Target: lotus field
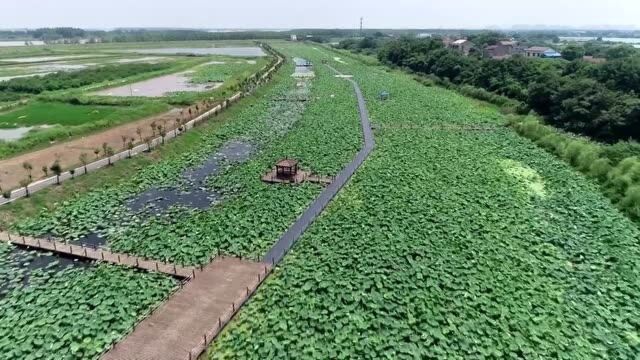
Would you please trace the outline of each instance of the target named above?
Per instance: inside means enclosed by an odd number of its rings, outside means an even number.
[[[82,177],[0,210],[1,222],[13,232],[31,236],[53,236],[72,243],[98,239],[114,251],[183,265],[201,265],[218,253],[260,259],[323,189],[315,183],[287,186],[262,183],[261,178],[280,158],[297,158],[303,170],[326,176],[336,175],[361,148],[363,140],[352,84],[336,76],[324,62],[354,77],[366,97],[377,145],[370,157],[213,344],[207,356],[211,359],[317,359],[356,358],[499,359],[503,358],[634,359],[640,352],[640,231],[601,195],[596,185],[504,125],[504,118],[496,109],[444,89],[423,86],[402,72],[363,64],[356,60],[318,45],[278,42],[271,44],[290,59],[270,83],[213,120],[187,132],[148,156],[120,162],[106,172],[122,172],[122,177]],[[0,244],[0,358],[41,359],[95,359],[114,341],[122,338],[150,308],[165,299],[179,283],[168,277],[114,266],[63,261],[42,263],[49,257]],[[293,56],[314,62],[315,79],[294,79]],[[388,101],[378,99],[382,90],[391,93]],[[40,264],[37,270],[24,270],[28,264]],[[47,204],[47,196],[63,200]]]
[[[163,300],[178,284],[170,278],[154,274],[144,273],[108,265],[73,264],[58,264],[65,259],[50,262],[45,266],[29,271],[25,270],[43,261],[47,254],[25,253],[2,243],[0,247],[0,330],[0,359],[89,359],[98,357],[112,342],[121,338],[140,320],[146,311]]]
[[[503,358],[634,359],[640,351],[640,258],[638,229],[612,206],[594,185],[562,162],[505,127],[499,112],[446,90],[420,85],[405,74],[362,65],[346,57],[347,65],[328,61],[347,74],[353,74],[365,93],[376,130],[376,150],[326,212],[303,237],[293,251],[210,350],[210,359],[326,358],[360,358],[499,359]],[[392,93],[388,101],[377,100],[382,89]],[[318,48],[318,54],[332,60],[330,51]]]

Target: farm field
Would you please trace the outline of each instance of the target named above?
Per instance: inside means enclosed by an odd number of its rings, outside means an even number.
[[[168,129],[174,126],[176,119],[200,112],[248,85],[246,79],[267,66],[272,61],[271,57],[253,58],[222,56],[200,56],[194,57],[172,56],[155,57],[130,54],[99,56],[93,64],[81,63],[83,59],[75,57],[62,65],[58,59],[50,63],[44,62],[37,66],[79,66],[83,69],[46,75],[42,77],[19,78],[0,83],[0,100],[4,97],[22,102],[12,107],[9,100],[0,110],[0,185],[5,190],[17,188],[23,177],[20,168],[25,161],[37,169],[50,166],[56,159],[65,168],[80,165],[78,158],[82,152],[93,153],[94,149],[105,142],[116,151],[126,146],[126,142],[118,139],[125,137],[138,144],[145,140],[135,126],[121,128],[127,131],[115,137],[113,142],[107,130],[138,121],[160,123]],[[38,150],[57,146],[61,142],[69,143],[65,151],[58,151],[60,158],[42,157]],[[164,76],[181,80],[162,84],[162,89],[155,85],[151,88],[137,85],[150,81],[162,80]],[[95,138],[88,149],[84,144],[88,138]],[[37,170],[35,180],[46,174]],[[142,133],[147,133],[147,124],[142,124]],[[65,55],[43,57],[57,59]]]
[[[376,134],[376,150],[322,217],[312,226],[280,266],[212,346],[209,359],[254,358],[449,358],[453,359],[494,358],[633,359],[640,351],[639,286],[640,264],[637,227],[613,207],[592,183],[567,165],[504,126],[504,118],[495,110],[441,88],[422,86],[403,73],[363,65],[348,57],[337,63],[332,52],[316,47],[318,55],[343,72],[354,75],[366,96]],[[388,101],[377,100],[382,89],[392,93]]]
[[[118,124],[126,121],[140,118],[152,114],[168,110],[169,105],[158,102],[153,102],[141,103],[136,105],[126,106],[84,105],[74,105],[58,102],[44,102],[34,101],[23,107],[8,113],[0,114],[0,128],[30,127],[46,125],[50,126],[59,125],[66,128],[88,124],[98,128],[105,127],[106,123],[102,126],[95,126],[95,123],[101,121],[111,124]]]

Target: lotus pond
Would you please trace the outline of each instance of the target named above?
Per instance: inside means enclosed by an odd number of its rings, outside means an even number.
[[[300,186],[276,186],[263,183],[260,178],[282,157],[298,158],[304,168],[321,175],[335,175],[358,151],[362,142],[355,97],[349,83],[337,78],[326,68],[318,68],[315,80],[297,80],[291,77],[294,67],[290,64],[279,72],[273,85],[260,90],[255,97],[244,100],[243,105],[231,109],[223,115],[226,120],[219,126],[202,126],[183,135],[193,145],[135,173],[115,184],[104,184],[85,194],[79,194],[49,209],[43,209],[37,216],[19,221],[12,226],[15,231],[38,236],[49,234],[70,241],[78,241],[91,234],[99,234],[107,240],[108,246],[117,251],[180,264],[199,264],[205,262],[219,250],[225,253],[257,258],[261,257],[322,189],[319,185],[307,184]],[[239,161],[220,156],[221,150],[236,142],[251,146],[250,157]],[[204,206],[194,206],[188,201],[167,206],[165,199],[181,194],[189,197],[198,192],[212,196]],[[193,177],[203,167],[207,173]],[[289,56],[293,57],[298,49],[291,49]]]
[[[635,359],[640,352],[640,254],[638,229],[603,197],[595,185],[574,171],[569,166],[502,126],[502,115],[445,89],[423,87],[405,74],[362,65],[350,58],[348,64],[333,63],[343,72],[353,74],[366,95],[373,123],[388,125],[376,132],[376,150],[322,217],[313,226],[211,348],[210,359],[304,358],[309,359],[346,358],[376,359],[381,358],[480,359],[524,358],[565,359]],[[391,92],[391,100],[379,101],[377,97],[382,88]],[[495,125],[494,130],[476,131],[464,126]],[[330,60],[332,52],[316,50]]]
[[[86,359],[95,358],[111,344],[124,336],[150,308],[164,299],[178,285],[172,278],[156,274],[144,273],[120,267],[83,263],[46,254],[21,250],[2,243],[0,249],[0,359]]]

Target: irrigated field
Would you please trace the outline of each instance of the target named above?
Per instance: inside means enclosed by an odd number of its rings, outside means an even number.
[[[443,359],[499,358],[632,359],[640,352],[640,303],[638,229],[598,193],[597,187],[560,161],[503,126],[501,114],[441,88],[421,86],[406,75],[365,66],[344,58],[348,65],[332,62],[331,52],[321,55],[346,73],[353,73],[366,95],[372,119],[376,125],[376,150],[324,216],[317,221],[279,268],[211,349],[210,359],[232,358],[424,358]],[[382,89],[391,92],[391,100],[377,100]]]
[[[150,102],[127,106],[83,105],[71,105],[59,102],[41,102],[35,101],[26,106],[9,113],[0,114],[0,128],[30,127],[47,125],[51,126],[60,125],[68,131],[74,131],[67,127],[86,125],[93,128],[106,127],[106,124],[117,124],[125,121],[138,119],[150,114],[170,109],[168,105],[157,102]],[[101,126],[96,126],[97,122],[103,122]]]
[[[53,56],[25,58],[16,58],[12,60],[44,61],[35,65],[30,62],[5,67],[19,76],[35,67],[45,72],[40,76],[15,78],[0,82],[0,101],[18,103],[0,111],[0,128],[27,129],[35,124],[47,126],[27,133],[19,140],[0,138],[0,158],[46,145],[50,141],[59,141],[105,128],[166,111],[172,106],[184,106],[227,97],[247,78],[267,64],[269,59],[238,58],[225,56],[212,56],[192,57],[170,56],[151,60],[130,55],[124,57],[115,55],[85,60],[73,58],[64,61],[48,60],[62,58]],[[157,83],[144,87],[143,83],[158,79]],[[127,114],[110,116],[122,110]],[[23,106],[17,102],[27,102]]]

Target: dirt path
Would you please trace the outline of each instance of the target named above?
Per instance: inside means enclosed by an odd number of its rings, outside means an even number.
[[[199,354],[217,334],[226,323],[260,284],[269,268],[266,264],[221,257],[215,260],[202,271],[196,272],[196,276],[153,313],[137,325],[134,331],[117,344],[109,351],[102,356],[102,360],[195,360]]]
[[[140,139],[152,135],[150,123],[155,122],[160,125],[167,126],[167,131],[175,128],[175,120],[179,117],[182,110],[176,108],[168,112],[128,123],[73,140],[53,145],[44,149],[27,153],[0,161],[0,185],[4,190],[19,188],[19,183],[27,177],[27,173],[23,168],[23,163],[28,162],[33,166],[33,181],[46,177],[42,170],[43,165],[49,167],[58,159],[64,170],[81,165],[79,158],[82,153],[87,153],[91,161],[95,160],[94,149],[102,147],[105,142],[117,152],[123,149],[123,143],[122,136],[126,136],[130,139],[135,139],[134,144],[141,143]],[[139,127],[142,131],[141,137],[136,133]],[[99,157],[103,157],[102,152]]]

